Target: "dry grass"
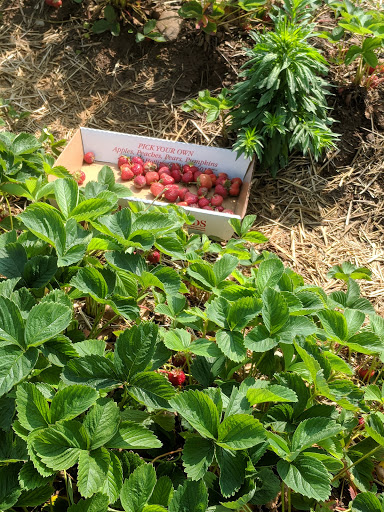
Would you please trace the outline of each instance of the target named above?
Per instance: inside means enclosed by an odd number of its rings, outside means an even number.
[[[10,100],[16,109],[31,111],[30,118],[16,122],[9,121],[8,129],[39,133],[45,125],[59,138],[69,139],[79,125],[204,144],[221,145],[220,126],[206,124],[201,118],[183,113],[178,107],[180,100],[177,89],[183,70],[170,81],[158,74],[155,79],[144,51],[141,58],[132,60],[129,46],[124,58],[116,61],[105,54],[106,63],[99,59],[99,68],[88,56],[90,51],[102,46],[99,42],[80,38],[82,19],[58,20],[53,16],[47,20],[41,1],[32,12],[19,4],[11,4],[4,9],[5,19],[12,19],[0,28],[0,97]],[[293,269],[303,275],[308,283],[316,283],[328,290],[341,285],[324,277],[331,266],[347,260],[372,269],[373,281],[361,283],[364,295],[373,301],[378,312],[384,315],[384,249],[381,242],[383,233],[383,180],[384,135],[372,131],[370,143],[362,142],[354,160],[349,167],[334,169],[331,154],[326,164],[319,166],[305,159],[296,159],[276,180],[262,175],[255,177],[248,212],[257,214],[256,228],[270,238],[266,248],[275,252]],[[77,52],[71,43],[75,34],[79,42]],[[239,48],[232,48],[232,55],[238,55]]]

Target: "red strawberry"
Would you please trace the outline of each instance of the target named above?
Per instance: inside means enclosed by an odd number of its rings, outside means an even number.
[[[211,198],[211,202],[212,206],[219,207],[222,205],[223,201],[223,197],[217,194],[216,194]]]
[[[199,207],[198,203],[194,203],[187,205],[192,208],[196,208],[198,209]]]
[[[190,166],[190,170],[193,174],[198,171],[199,171],[198,167],[193,164]]]
[[[174,178],[171,176],[164,173],[161,176],[161,180],[159,181],[165,185],[169,185],[174,184]]]
[[[165,190],[165,186],[162,184],[157,182],[153,182],[150,187],[150,191],[154,197],[160,197],[164,191]]]
[[[203,197],[199,199],[198,203],[199,207],[203,208],[204,207],[209,205],[209,200],[205,197]]]
[[[175,183],[179,183],[181,181],[182,177],[180,170],[176,169],[175,169],[171,171],[171,176],[174,178],[175,182]]]
[[[123,155],[119,157],[118,162],[118,167],[121,168],[121,166],[125,164],[129,164],[130,162],[130,161],[129,157]]]
[[[190,192],[187,192],[185,196],[185,200],[189,205],[196,204],[197,204],[199,199],[197,195]]]
[[[223,212],[224,213],[225,213],[229,214],[234,215],[234,212],[232,210],[228,209],[224,209]]]
[[[179,197],[178,189],[174,188],[168,188],[170,189],[166,189],[164,195],[165,199],[171,202],[176,202]]]
[[[184,173],[182,177],[182,182],[187,183],[189,183],[193,181],[193,173],[190,171],[188,171]]]
[[[157,182],[159,179],[159,174],[155,171],[148,171],[145,176],[146,182],[148,186],[155,182]]]
[[[227,178],[223,177],[218,177],[216,181],[216,184],[218,184],[222,185],[228,189],[231,184],[231,183]]]
[[[168,175],[171,175],[171,171],[170,170],[167,166],[164,166],[160,167],[159,165],[159,168],[158,172],[160,177],[163,173],[164,173]]]
[[[143,175],[144,173],[144,169],[142,165],[137,163],[135,164],[133,164],[131,168],[135,176]]]
[[[94,162],[95,158],[95,156],[93,152],[87,152],[84,156],[83,158],[86,163],[91,164]]]
[[[188,206],[188,203],[184,201],[180,202],[179,201],[178,206]]]
[[[196,182],[198,180],[199,176],[203,174],[200,170],[198,170],[194,172],[193,175],[193,180]]]
[[[215,209],[219,212],[223,212],[224,211],[224,207],[223,206],[219,206]]]
[[[143,166],[144,166],[144,162],[142,158],[136,156],[132,158],[132,164],[139,164]]]
[[[62,5],[62,0],[45,0],[45,3],[50,6],[57,8],[61,7]]]
[[[223,185],[219,184],[215,186],[215,194],[217,194],[225,198],[228,196],[228,192],[226,188]]]
[[[134,174],[131,168],[128,164],[124,164],[121,168],[121,179],[125,181],[126,180],[131,180],[133,177],[134,179]]]
[[[178,192],[179,192],[179,198],[183,201],[184,201],[186,193],[189,192],[187,188],[185,187],[181,187],[183,188],[180,188]]]
[[[141,189],[145,187],[147,183],[146,184],[146,180],[145,176],[139,175],[137,175],[134,179],[134,186],[139,189]]]
[[[208,193],[208,188],[204,187],[201,187],[199,188],[197,193],[199,197],[205,197]]]
[[[175,163],[173,163],[170,168],[171,172],[175,170],[181,171],[181,166],[179,164]]]
[[[147,257],[148,262],[152,264],[157,264],[160,262],[161,256],[160,252],[157,250],[153,250],[152,252],[151,250]]]
[[[214,174],[214,171],[210,168],[206,169],[205,168],[204,174],[208,174],[210,175]]]
[[[362,380],[366,380],[369,381],[375,374],[375,372],[373,371],[369,372],[369,369],[365,369],[361,368],[358,371],[359,376]]]
[[[226,179],[227,181],[228,177],[228,174],[226,173],[219,173],[218,176],[218,178],[222,178],[222,177]]]
[[[177,386],[182,386],[184,383],[186,379],[185,373],[181,369],[177,368],[168,372],[168,379],[171,383],[172,385]]]
[[[201,187],[206,187],[209,191],[212,187],[212,181],[210,176],[206,174],[202,174],[198,177],[197,182],[198,186]]]
[[[167,163],[163,162],[162,162],[158,164],[158,168],[161,169],[163,167],[169,168],[169,165]]]
[[[212,210],[213,212],[214,208],[212,206],[208,205],[206,206],[205,206],[201,209],[208,210]]]
[[[187,165],[184,165],[182,169],[183,169],[183,173],[191,172],[191,168],[190,165],[186,164]]]
[[[233,184],[237,183],[239,186],[240,188],[242,184],[243,183],[241,178],[237,177],[236,177],[231,180],[231,184]]]
[[[232,196],[238,196],[240,191],[238,184],[234,183],[236,184],[232,184],[229,189],[229,195]]]
[[[361,417],[358,419],[359,425],[365,426],[363,425],[365,425],[365,421],[363,417]]]
[[[157,166],[154,162],[150,161],[148,161],[144,163],[143,167],[146,172],[152,171],[156,171],[157,170]]]
[[[217,176],[215,174],[211,174],[213,175],[210,175],[213,187],[214,185],[215,187],[217,180]]]
[[[86,178],[86,174],[81,170],[79,170],[72,173],[72,174],[75,180],[78,184],[79,186],[83,185],[84,182]]]

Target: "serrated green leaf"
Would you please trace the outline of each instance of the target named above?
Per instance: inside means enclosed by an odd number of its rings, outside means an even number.
[[[122,421],[117,432],[105,445],[109,448],[138,449],[158,448],[162,446],[162,444],[153,433],[153,432],[142,426],[130,421]]]
[[[37,431],[31,442],[32,446],[43,463],[50,468],[56,471],[68,469],[78,462],[80,454],[83,450],[87,450],[87,446],[88,442],[85,430],[81,423],[71,420]]]
[[[33,347],[30,348],[25,352],[15,345],[8,345],[10,346],[0,347],[0,397],[11,390],[13,386],[19,383],[28,376],[35,366],[38,358],[38,350]]]
[[[95,403],[98,397],[98,392],[88,386],[76,385],[71,385],[60,390],[56,393],[51,403],[50,413],[51,415],[51,423],[54,423],[58,421],[69,420],[73,419],[82,413]]]
[[[281,277],[284,272],[284,265],[279,259],[275,258],[271,258],[261,262],[259,266],[256,278],[256,287],[260,295],[262,294],[267,287],[272,287],[276,285],[279,281]]]
[[[40,475],[33,465],[34,464],[30,461],[25,462],[20,470],[18,478],[21,486],[25,489],[30,490],[36,489],[48,483],[52,480],[52,477],[44,477]]]
[[[219,483],[221,491],[224,497],[233,496],[243,483],[245,478],[246,459],[240,451],[236,451],[227,450],[219,446],[216,446],[216,458],[220,468],[220,472]]]
[[[267,386],[258,388],[256,389],[253,387],[248,390],[246,395],[248,400],[251,405],[255,405],[260,403],[273,402],[297,402],[298,398],[295,392],[292,390],[283,386],[277,385],[267,385]]]
[[[215,262],[213,266],[213,270],[215,277],[216,282],[218,285],[228,277],[233,271],[237,266],[239,261],[236,257],[229,254],[224,254],[220,259]]]
[[[381,503],[377,496],[372,492],[360,492],[352,502],[351,508],[352,512],[382,512],[383,508]]]
[[[115,207],[117,200],[117,195],[112,192],[108,191],[104,191],[99,194],[97,198],[86,199],[77,205],[71,212],[71,217],[77,222],[88,221],[86,222],[92,221],[111,211]]]
[[[347,340],[348,336],[348,327],[346,319],[343,314],[337,311],[325,310],[317,312],[317,314],[327,335],[330,339],[335,341],[340,342]]]
[[[17,387],[16,394],[16,402],[19,422],[24,428],[30,431],[40,428],[45,428],[50,422],[50,412],[48,404],[44,396],[37,388],[35,384],[31,383],[22,383]]]
[[[167,507],[173,495],[174,491],[172,481],[168,476],[161,476],[157,481],[152,494],[149,500],[149,504],[156,504],[162,506]]]
[[[69,218],[72,211],[76,206],[78,202],[79,196],[79,189],[77,184],[74,179],[66,178],[61,178],[54,181],[54,188],[55,198],[60,209],[66,219]]]
[[[114,503],[118,500],[121,490],[123,482],[123,474],[121,462],[114,452],[109,452],[110,459],[110,463],[108,469],[107,477],[102,487],[102,492],[108,496],[110,503]]]
[[[19,309],[14,302],[7,298],[0,295],[0,338],[12,344],[15,344],[21,347],[25,347],[24,336],[24,323]]]
[[[265,288],[262,295],[262,300],[263,304],[262,311],[262,316],[265,326],[271,334],[276,333],[282,329],[287,322],[289,317],[289,312],[288,307],[282,294],[270,288]]]
[[[289,460],[291,460],[304,450],[326,439],[336,436],[342,429],[341,425],[335,423],[335,421],[328,418],[316,417],[318,418],[309,418],[301,422],[295,431],[292,440],[292,453]]]
[[[83,293],[88,294],[96,300],[101,302],[105,299],[108,294],[108,286],[102,274],[96,268],[92,267],[86,267],[79,269],[78,273],[70,280],[70,285],[76,288]]]
[[[163,337],[165,346],[171,350],[178,351],[189,351],[189,347],[191,343],[191,334],[187,330],[175,328],[171,330],[165,330],[163,333]]]
[[[99,389],[114,389],[123,383],[116,374],[112,361],[104,357],[97,355],[92,355],[70,360],[65,367],[63,371],[63,378],[66,383],[71,384],[84,384]]]
[[[57,258],[52,256],[47,256],[39,255],[30,259],[26,264],[24,268],[22,277],[25,283],[28,288],[33,288],[37,289],[42,287],[48,284],[53,277],[57,271]]]
[[[202,438],[199,436],[188,436],[184,445],[182,458],[185,471],[191,480],[199,480],[203,478],[212,463],[214,455],[214,445],[211,440]]]
[[[177,395],[176,397],[169,401],[170,405],[183,417],[204,437],[211,439],[217,438],[219,421],[219,416],[218,411],[213,401],[204,392],[190,390]]]
[[[177,489],[174,493],[168,508],[169,512],[205,512],[208,505],[208,495],[206,487],[203,481],[201,480],[197,482],[187,480],[181,485]]]
[[[60,304],[50,303],[38,303],[29,313],[25,326],[25,341],[27,346],[38,346],[61,333],[65,329],[67,328],[72,318],[72,310],[65,306]]]
[[[79,455],[78,468],[77,484],[80,494],[84,497],[90,497],[95,493],[101,489],[107,477],[110,461],[110,456],[107,450],[103,448],[99,448],[90,452],[82,450]]]
[[[114,362],[116,370],[121,378],[129,381],[133,376],[139,372],[146,370],[153,356],[157,342],[158,332],[158,327],[152,323],[143,323],[131,327],[130,329],[126,329],[119,337],[116,343],[115,350],[115,355]]]
[[[153,491],[156,484],[156,473],[154,467],[150,464],[144,464],[134,470],[127,480],[124,481],[120,496],[121,503],[125,511],[126,512],[140,512],[151,497]]]
[[[12,464],[9,466],[4,466],[0,467],[0,509],[5,511],[10,509],[17,501],[21,493],[21,491],[17,477],[20,466],[19,464]]]
[[[376,442],[382,446],[384,446],[384,428],[383,421],[377,413],[371,413],[367,418],[365,424],[365,428],[367,432]]]
[[[216,339],[217,345],[220,349],[229,359],[233,361],[238,362],[242,361],[246,356],[247,352],[244,343],[244,339],[242,333],[235,331],[219,330],[216,334]]]
[[[201,285],[204,289],[209,291],[216,286],[217,282],[215,274],[213,270],[212,266],[207,263],[200,262],[196,262],[191,264],[188,268],[187,272],[197,283]]]
[[[163,375],[151,371],[138,373],[131,381],[131,387],[128,388],[129,393],[139,402],[156,409],[160,408],[164,409],[168,409],[169,407],[168,401],[175,395],[175,389]]]
[[[236,414],[228,417],[219,425],[218,434],[218,444],[224,448],[235,450],[240,450],[249,448],[265,439],[265,430],[261,423],[256,419],[249,415],[243,414]]]
[[[120,412],[115,402],[107,398],[100,398],[91,408],[83,421],[83,425],[86,430],[91,441],[90,449],[96,449],[106,444],[118,431],[120,419]]]
[[[8,278],[16,278],[22,276],[25,265],[27,262],[27,254],[22,244],[18,243],[10,243],[1,248],[0,249],[0,274]]]
[[[227,318],[227,322],[229,326],[230,330],[235,330],[239,331],[246,327],[254,318],[258,315],[262,308],[262,304],[260,300],[253,297],[244,297],[237,300],[231,304],[229,310]]]
[[[277,470],[280,477],[285,483],[292,490],[310,498],[320,501],[326,501],[331,493],[330,477],[324,465],[319,461],[305,454],[301,454],[295,461],[290,463],[284,460],[280,460],[277,464]]]

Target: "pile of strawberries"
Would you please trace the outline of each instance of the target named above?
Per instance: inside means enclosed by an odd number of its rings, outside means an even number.
[[[152,196],[157,199],[163,198],[169,202],[176,203],[180,206],[186,206],[232,214],[233,210],[225,209],[222,204],[225,197],[238,197],[242,184],[242,178],[229,179],[227,173],[220,173],[216,175],[212,169],[200,170],[192,163],[181,166],[175,163],[169,165],[165,163],[157,164],[151,161],[144,162],[141,157],[134,157],[120,156],[118,160],[122,180],[133,180],[133,185],[139,190],[149,185]],[[186,188],[189,184],[197,186],[197,194],[190,191]]]

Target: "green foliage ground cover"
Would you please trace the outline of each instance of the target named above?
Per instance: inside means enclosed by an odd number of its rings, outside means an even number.
[[[286,267],[276,255],[254,248],[267,239],[252,229],[255,217],[231,221],[236,235],[224,245],[210,240],[205,235],[187,234],[186,226],[194,220],[177,206],[151,207],[135,202],[120,210],[117,203],[123,192],[107,166],[100,171],[98,180],[80,188],[65,169],[56,167],[33,135],[0,134],[1,193],[23,196],[30,201],[22,213],[2,219],[0,229],[0,511],[128,511],[132,512],[254,510],[275,500],[281,510],[332,510],[343,489],[351,488],[358,496],[349,504],[352,511],[372,512],[382,510],[381,488],[374,472],[384,453],[383,396],[384,320],[361,294],[357,279],[371,279],[369,270],[344,263],[331,269],[329,277],[340,281],[340,290],[329,294]],[[187,377],[179,386],[172,385],[166,375],[177,368]],[[154,247],[163,254],[159,265],[151,265],[146,257]],[[91,323],[87,329],[76,311],[81,307]],[[46,179],[50,173],[58,178],[51,183]]]

